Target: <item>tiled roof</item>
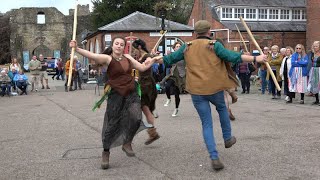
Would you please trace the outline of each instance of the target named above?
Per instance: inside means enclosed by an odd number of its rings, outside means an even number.
[[[157,31],[161,30],[161,19],[154,16],[137,11],[125,17],[106,25],[99,28],[97,28],[101,31],[154,31],[158,30]],[[166,30],[173,31],[194,31],[193,27],[179,23],[167,20],[165,20]]]
[[[269,31],[276,32],[305,32],[306,30],[306,22],[246,22],[246,23],[251,30],[251,31],[260,32],[271,32]],[[229,29],[237,31],[235,25],[236,23],[240,31],[246,31],[242,24],[238,21],[237,22],[233,21],[223,21],[225,22],[220,22]]]

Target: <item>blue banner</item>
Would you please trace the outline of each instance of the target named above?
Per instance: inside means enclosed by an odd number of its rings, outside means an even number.
[[[60,50],[54,50],[54,58],[60,58]]]
[[[23,51],[23,56],[24,68],[25,70],[29,70],[29,63],[30,59],[29,55],[29,51]]]

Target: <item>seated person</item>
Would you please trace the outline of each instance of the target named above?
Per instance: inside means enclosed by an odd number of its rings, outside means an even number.
[[[26,91],[28,83],[27,85],[27,81],[28,79],[27,77],[24,73],[23,70],[20,70],[18,74],[15,75],[13,79],[17,86],[22,92],[19,94],[22,95],[25,93],[27,96],[27,91]]]
[[[1,92],[1,96],[4,96],[6,94],[6,90],[7,92],[8,96],[10,92],[11,94],[11,80],[7,73],[6,74],[6,70],[2,70],[0,76],[0,80]]]
[[[9,69],[8,74],[9,76],[12,81],[10,82],[12,82],[11,85],[12,85],[14,90],[16,91],[16,85],[13,80],[14,77],[16,77],[14,76],[18,74],[18,72],[15,67],[12,67],[11,72]]]

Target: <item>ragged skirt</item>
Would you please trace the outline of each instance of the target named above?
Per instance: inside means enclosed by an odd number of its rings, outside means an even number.
[[[142,115],[140,97],[136,91],[131,92],[127,97],[122,96],[112,89],[109,95],[108,95],[106,112],[105,113],[103,126],[102,133],[102,141],[104,149],[108,149],[122,145],[127,143],[131,143],[136,133],[146,128],[145,127],[142,122]]]

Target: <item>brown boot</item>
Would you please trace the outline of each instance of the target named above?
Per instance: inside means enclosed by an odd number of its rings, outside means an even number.
[[[148,145],[152,143],[156,140],[160,138],[159,134],[156,132],[156,128],[151,128],[147,130],[147,131],[149,135],[149,139],[145,142],[145,145]]]
[[[102,157],[101,168],[104,169],[108,169],[109,167],[109,162],[110,152],[108,151],[103,151],[102,153]]]
[[[238,97],[237,96],[234,90],[233,92],[228,91],[228,92],[232,99],[232,104],[237,102]]]
[[[128,144],[123,144],[122,149],[126,154],[127,156],[131,157],[135,156],[135,154],[132,148],[131,143],[126,143]]]
[[[235,120],[235,118],[231,111],[231,109],[228,109],[229,116],[230,120]]]

